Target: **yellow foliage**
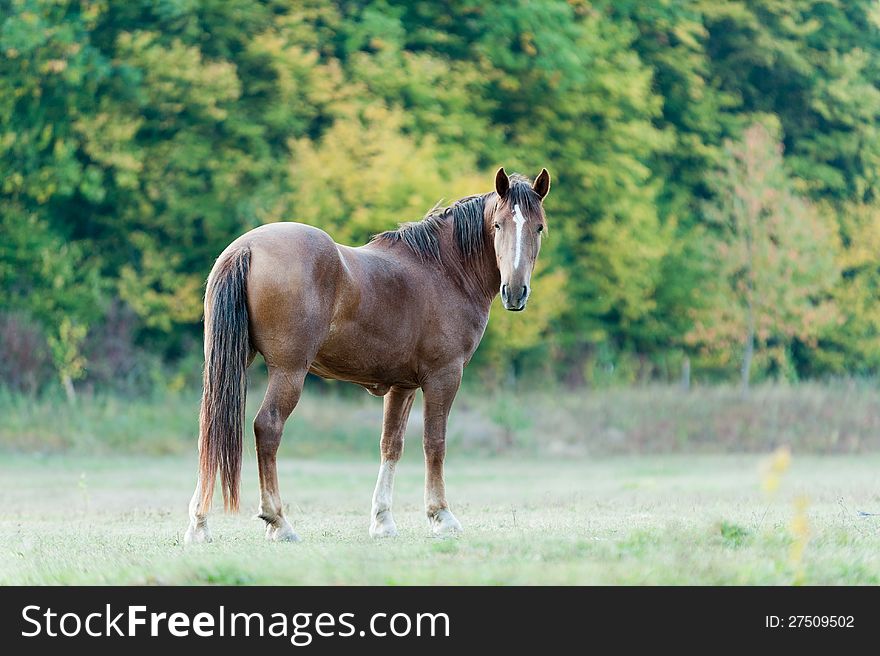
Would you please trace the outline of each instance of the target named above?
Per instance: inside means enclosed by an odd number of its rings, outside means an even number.
[[[791,452],[789,446],[781,446],[765,461],[761,464],[762,476],[762,489],[767,493],[772,495],[776,492],[780,484],[782,475],[787,471],[791,463]]]
[[[131,142],[143,122],[142,118],[101,112],[93,115],[80,117],[73,126],[82,138],[83,148],[93,161],[128,172],[139,173],[143,167],[141,155]]]
[[[152,239],[143,233],[133,233],[130,240],[141,249],[141,260],[138,268],[130,264],[122,267],[118,282],[119,297],[127,302],[148,326],[169,330],[175,323],[190,323],[198,321],[202,312],[202,283],[200,277],[195,274],[178,273],[177,269],[180,259],[179,254],[169,254],[159,249]]]
[[[336,120],[318,143],[305,139],[291,143],[294,154],[291,175],[295,191],[291,196],[292,218],[323,228],[341,243],[362,244],[373,234],[396,227],[399,222],[419,219],[438,202],[451,202],[459,197],[488,190],[491,186],[491,176],[477,176],[467,158],[459,158],[456,165],[442,169],[437,165],[436,144],[429,136],[418,142],[402,131],[403,116],[401,110],[376,104],[368,106]]]
[[[873,204],[851,204],[843,207],[838,216],[843,245],[837,252],[837,263],[842,274],[834,291],[834,297],[839,307],[847,311],[829,337],[858,359],[861,366],[876,366],[880,352],[880,305],[877,301],[877,289],[880,270],[877,257],[880,252],[880,206]]]
[[[87,334],[86,326],[73,322],[65,316],[59,324],[57,333],[49,336],[48,341],[53,353],[56,367],[62,380],[70,381],[79,379],[84,375],[86,362],[80,351],[80,347]]]

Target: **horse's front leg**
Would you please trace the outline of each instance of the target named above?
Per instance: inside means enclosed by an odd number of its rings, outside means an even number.
[[[425,381],[422,387],[424,396],[424,448],[426,468],[425,483],[425,509],[433,534],[439,538],[458,534],[463,528],[449,509],[446,499],[443,469],[446,449],[446,434],[448,415],[461,381],[462,370],[461,366],[433,375]]]
[[[392,514],[392,501],[395,467],[403,452],[405,430],[416,390],[392,387],[384,398],[384,410],[382,434],[380,443],[381,461],[379,473],[372,501],[371,520],[369,532],[372,538],[392,537],[399,535]]]

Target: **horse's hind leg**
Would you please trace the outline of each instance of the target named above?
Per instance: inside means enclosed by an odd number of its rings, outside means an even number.
[[[190,523],[184,537],[184,542],[187,544],[208,543],[212,542],[212,537],[207,524],[207,514],[201,511],[202,488],[203,482],[200,473],[199,475],[195,490],[189,505],[189,509]],[[257,353],[252,350],[248,355],[246,363],[246,368],[250,367]]]
[[[201,476],[199,476],[194,493],[189,504],[189,509],[190,523],[184,537],[184,542],[188,544],[211,543],[212,539],[207,523],[207,515],[201,512],[202,486]]]
[[[259,517],[266,522],[266,538],[277,541],[300,541],[289,522],[284,516],[277,476],[276,456],[281,440],[284,424],[299,400],[305,377],[306,371],[288,371],[270,367],[268,388],[261,407],[254,421],[261,496]]]
[[[369,531],[372,538],[397,536],[397,529],[391,513],[392,504],[393,484],[395,468],[403,450],[405,428],[412,405],[416,390],[392,387],[384,398],[384,410],[382,434],[380,443],[381,457],[380,469],[372,501],[371,522]]]

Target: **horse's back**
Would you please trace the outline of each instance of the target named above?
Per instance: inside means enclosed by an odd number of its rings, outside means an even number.
[[[310,225],[294,222],[277,222],[263,225],[248,231],[229,244],[226,251],[232,251],[245,247],[251,248],[252,252],[269,254],[275,256],[306,255],[310,253],[319,254],[324,251],[329,252],[335,250],[335,243],[325,231]]]

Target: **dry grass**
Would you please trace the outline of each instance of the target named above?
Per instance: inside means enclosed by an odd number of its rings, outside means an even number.
[[[674,387],[652,387],[579,394],[562,394],[545,397],[539,407],[528,406],[528,425],[540,428],[542,449],[560,454],[765,452],[785,443],[798,453],[861,453],[880,449],[880,407],[877,390],[870,384],[840,383],[833,385],[807,384],[792,387],[770,386],[756,388],[744,399],[738,389],[727,387],[702,388],[686,393]]]
[[[853,382],[828,385],[769,386],[756,388],[746,399],[731,387],[700,388],[686,394],[674,386],[596,391],[545,390],[516,393],[489,393],[465,387],[460,393],[450,419],[449,436],[451,452],[487,454],[509,453],[578,456],[617,454],[767,452],[785,443],[796,453],[860,453],[880,450],[880,406],[874,385]],[[56,399],[35,400],[22,396],[0,395],[0,449],[21,452],[59,452],[85,454],[130,453],[159,454],[191,453],[195,448],[198,395],[194,390],[133,400],[110,396],[84,397],[73,406]],[[382,400],[364,394],[321,394],[308,387],[286,430],[281,454],[299,457],[369,453],[376,451],[382,416]],[[408,438],[411,444],[420,440],[422,414],[417,400],[409,423]],[[253,419],[263,392],[254,386],[248,397],[248,423]]]

